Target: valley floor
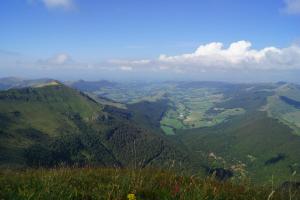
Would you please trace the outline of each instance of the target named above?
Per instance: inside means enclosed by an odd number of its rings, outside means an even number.
[[[271,199],[275,200],[280,199],[300,199],[300,194],[295,191],[288,189],[280,191],[271,187],[254,187],[246,182],[242,183],[224,182],[219,182],[211,178],[202,179],[194,176],[187,177],[170,171],[165,171],[150,169],[141,170],[93,168],[58,168],[54,169],[43,169],[16,171],[0,171],[0,199],[57,199],[101,199],[105,200],[110,199],[128,199],[132,200],[137,199],[161,200],[166,199],[208,199],[220,200],[239,199],[243,200],[254,199]]]

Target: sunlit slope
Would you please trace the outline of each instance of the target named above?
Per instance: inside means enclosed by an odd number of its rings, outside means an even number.
[[[78,92],[70,89],[58,83],[54,86],[47,86],[36,88],[13,89],[8,91],[1,92],[0,96],[1,136],[1,161],[6,164],[7,160],[19,163],[23,163],[24,155],[24,149],[28,148],[35,143],[43,142],[47,142],[53,138],[69,133],[75,134],[80,132],[76,122],[71,119],[77,116],[81,116],[85,121],[89,121],[100,113],[102,108],[94,102],[89,100],[87,96],[82,95]]]
[[[90,98],[74,90],[72,90],[58,83],[55,85],[46,85],[42,87],[34,88],[15,89],[3,92],[0,93],[0,104],[1,114],[5,117],[15,120],[14,126],[29,126],[40,130],[49,135],[59,134],[59,129],[66,127],[75,127],[75,124],[70,122],[70,120],[66,120],[66,117],[76,114],[80,114],[83,119],[87,121],[90,120],[98,114],[102,110],[101,106],[90,100]]]

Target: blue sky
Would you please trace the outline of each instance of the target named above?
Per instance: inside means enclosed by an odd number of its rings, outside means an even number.
[[[256,73],[270,75],[270,80],[285,79],[294,80],[293,76],[300,68],[299,56],[300,32],[300,0],[253,0],[249,1],[235,0],[155,0],[147,1],[131,0],[3,0],[0,9],[0,76],[50,77],[64,79],[76,79],[83,78],[87,79],[120,78],[134,79],[140,77],[168,79],[186,77],[193,79],[204,77],[211,79],[231,79],[232,74],[253,74],[248,79],[255,82]],[[237,44],[240,48],[230,49],[230,44]],[[292,74],[281,77],[277,74]],[[196,51],[202,45],[202,50]]]

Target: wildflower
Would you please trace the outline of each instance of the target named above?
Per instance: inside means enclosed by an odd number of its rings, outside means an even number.
[[[136,198],[135,194],[128,194],[127,196],[128,200],[136,200]]]
[[[180,191],[180,185],[177,183],[176,183],[173,188],[172,193],[173,196],[177,196],[177,195]]]

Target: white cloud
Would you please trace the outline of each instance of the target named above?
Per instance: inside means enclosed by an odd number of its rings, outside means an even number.
[[[56,65],[63,65],[68,64],[72,62],[72,59],[68,54],[64,53],[60,53],[62,54],[58,54],[44,61],[47,62],[45,63]]]
[[[300,0],[284,0],[285,5],[284,10],[286,13],[291,14],[300,14]]]
[[[286,48],[266,47],[258,50],[252,48],[252,44],[248,41],[239,41],[231,44],[226,48],[221,42],[214,42],[199,46],[195,52],[174,56],[160,55],[158,59],[150,60],[132,60],[134,61],[119,60],[110,62],[115,65],[131,67],[133,69],[148,69],[156,71],[162,70],[166,71],[167,70],[175,72],[192,72],[196,71],[200,72],[214,70],[281,70],[300,69],[300,47],[295,45],[290,46]]]
[[[61,69],[76,68],[84,66],[87,67],[87,65],[83,65],[82,63],[75,62],[71,57],[69,54],[65,53],[59,53],[61,54],[57,54],[49,58],[45,59],[40,59],[33,63],[32,62],[32,66],[44,69],[54,69],[58,68]]]
[[[26,0],[30,3],[32,3],[40,1],[48,8],[52,9],[53,8],[57,8],[70,9],[74,7],[74,0]]]

